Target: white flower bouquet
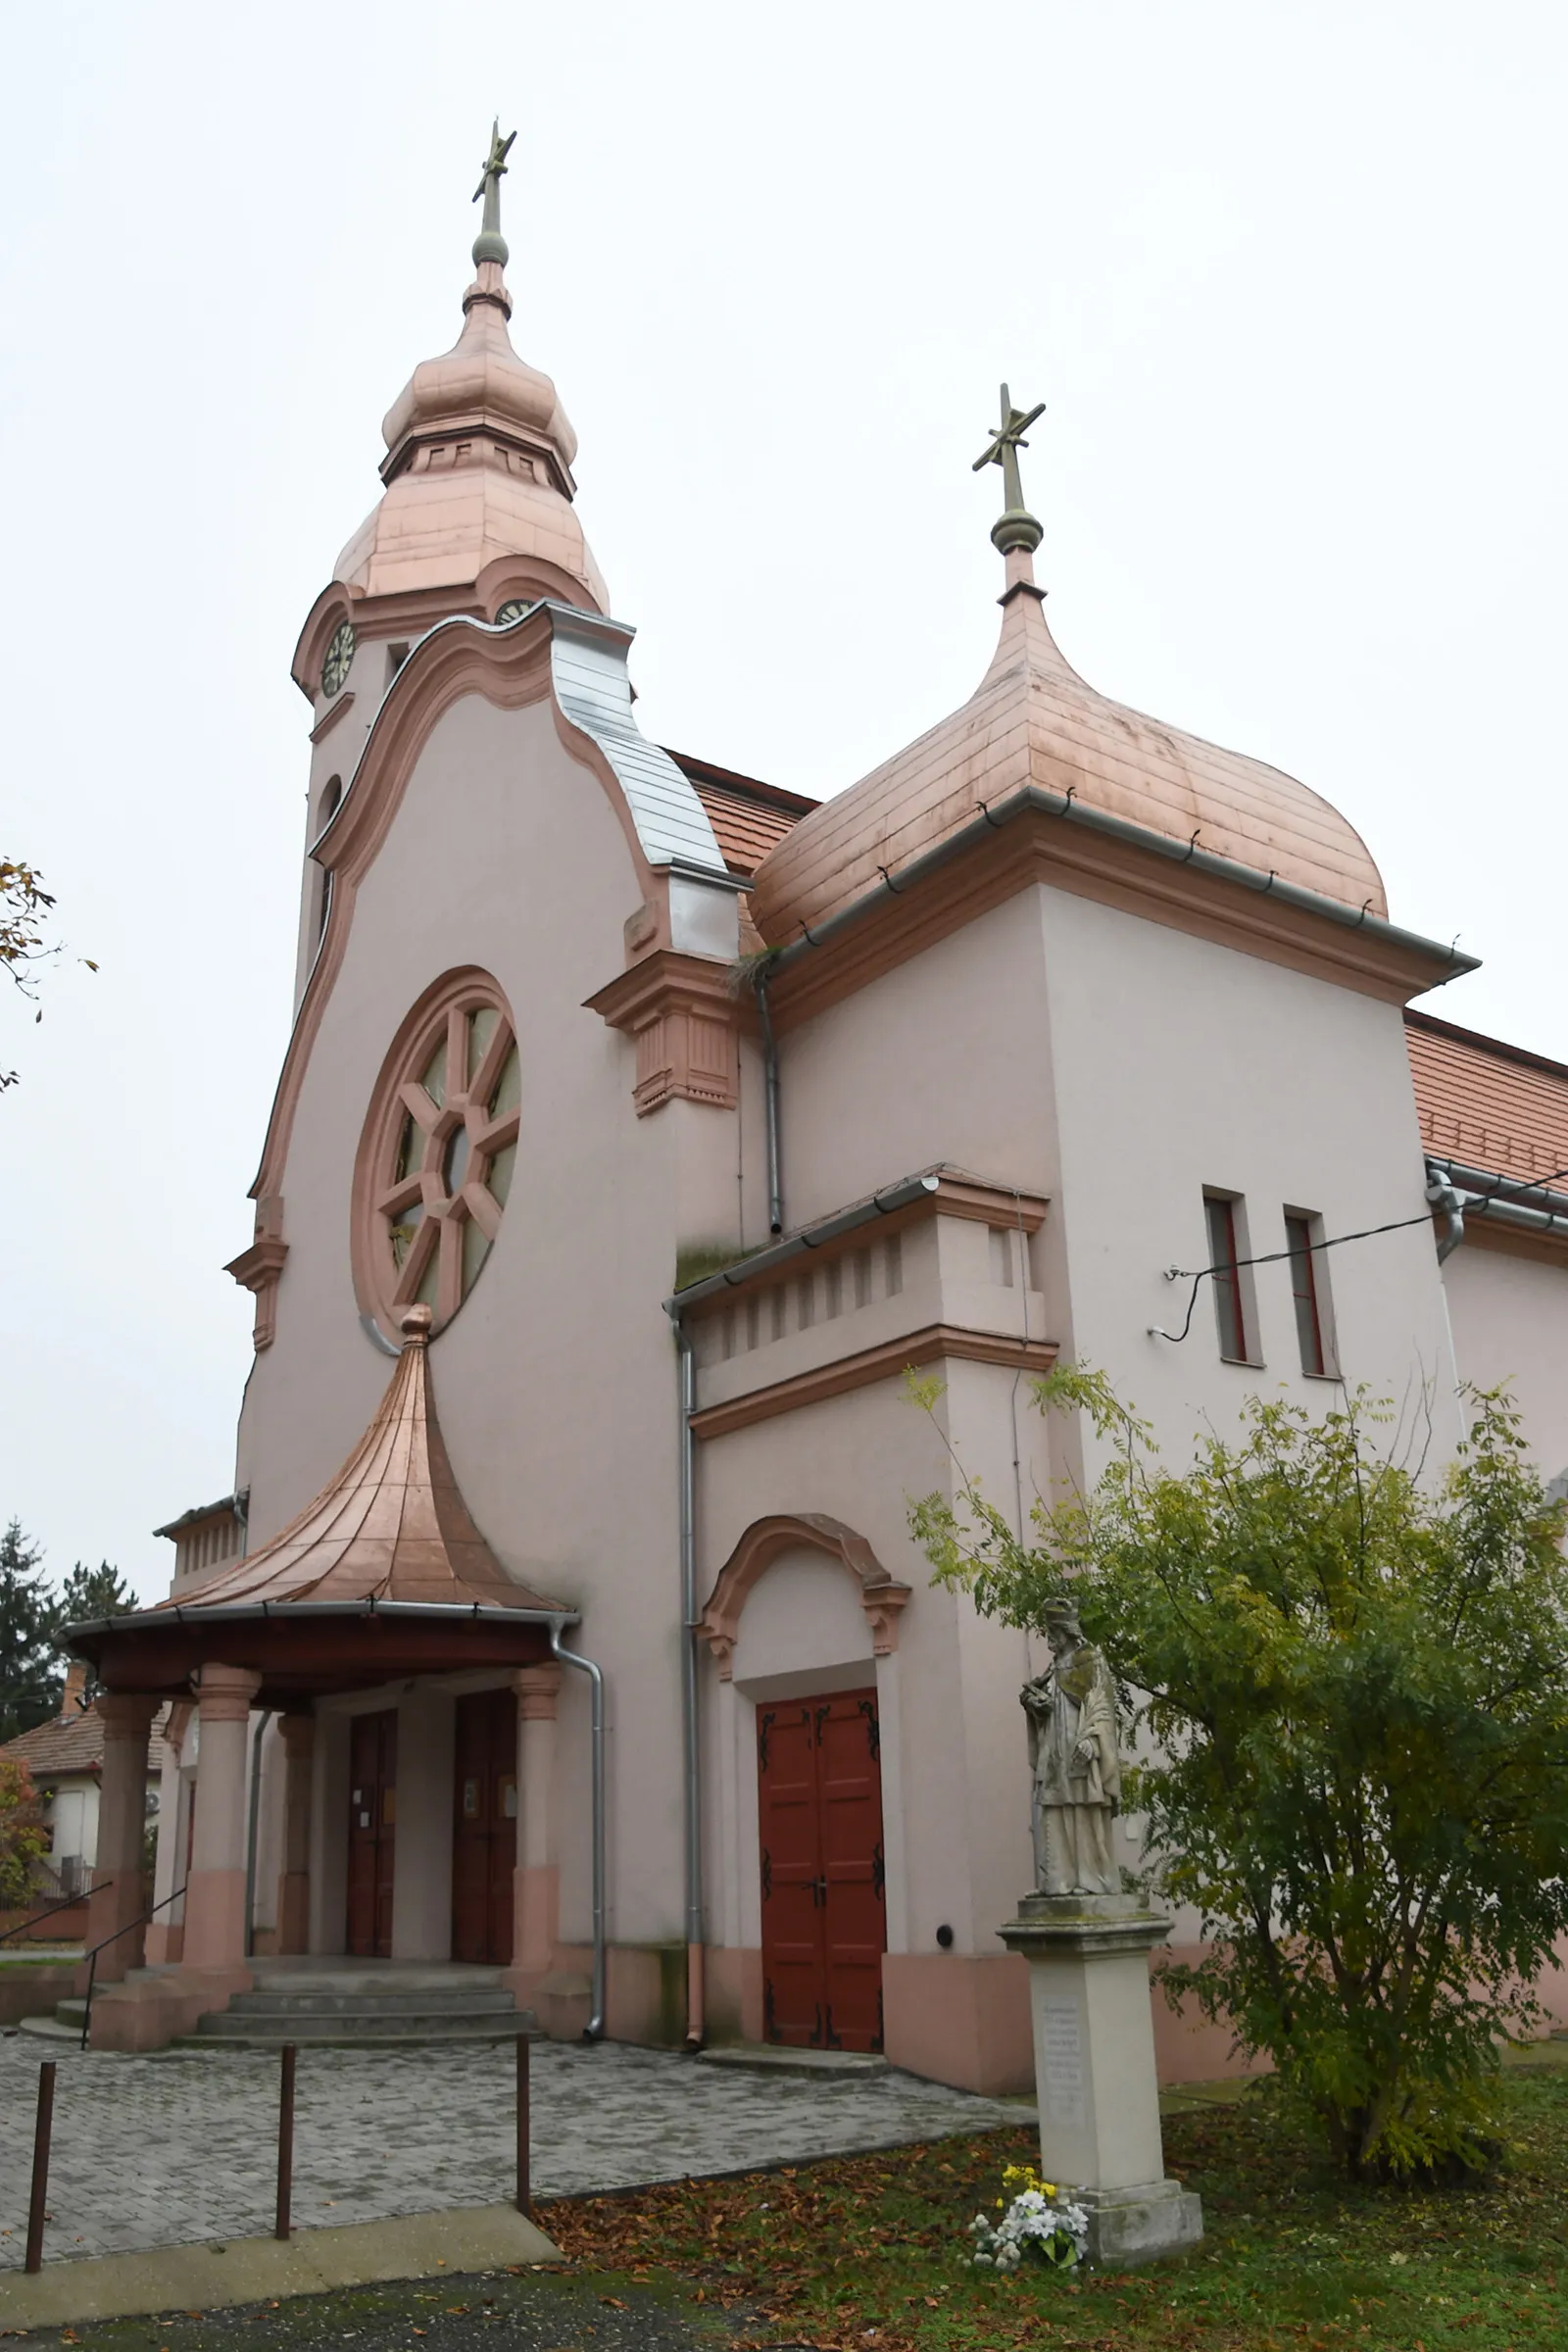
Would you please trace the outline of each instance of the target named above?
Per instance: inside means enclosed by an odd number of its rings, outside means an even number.
[[[1007,2274],[1031,2255],[1054,2269],[1071,2269],[1083,2259],[1088,2245],[1089,2218],[1086,2209],[1055,2183],[1045,2181],[1028,2166],[1008,2166],[1003,2176],[1004,2188],[1013,2194],[997,2198],[1000,2219],[977,2213],[968,2230],[975,2242],[973,2265]]]

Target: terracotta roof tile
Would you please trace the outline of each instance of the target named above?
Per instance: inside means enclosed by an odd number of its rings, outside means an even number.
[[[764,856],[819,804],[809,798],[740,775],[686,755],[670,752],[669,756],[693,785],[709,816],[729,871],[750,878]]]
[[[0,1746],[0,1753],[26,1763],[35,1783],[44,1783],[65,1775],[92,1772],[101,1769],[104,1752],[104,1724],[96,1706],[76,1710],[32,1728]],[[165,1706],[155,1719],[149,1753],[149,1772],[156,1775],[162,1768],[165,1752],[161,1730],[169,1712]]]
[[[1423,1146],[1438,1155],[1492,1172],[1541,1181],[1568,1170],[1568,1066],[1420,1012],[1406,1012],[1406,1032]]]

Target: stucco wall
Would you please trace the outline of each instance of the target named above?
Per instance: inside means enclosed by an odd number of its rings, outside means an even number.
[[[334,1474],[373,1413],[392,1367],[361,1330],[349,1266],[352,1169],[368,1103],[390,1040],[405,1011],[445,969],[476,963],[498,979],[513,1008],[524,1075],[521,1149],[500,1235],[471,1297],[431,1348],[432,1381],[453,1466],[471,1510],[503,1563],[541,1591],[582,1608],[610,1683],[612,1930],[642,1940],[680,1933],[674,1360],[662,1300],[672,1284],[676,1244],[692,1214],[729,1239],[738,1224],[735,1120],[685,1102],[639,1121],[632,1110],[633,1046],[582,1004],[623,965],[622,926],[642,896],[621,825],[597,776],[571,760],[545,706],[506,713],[470,696],[434,726],[377,859],[360,885],[347,950],[305,1073],[283,1182],[289,1255],[278,1292],[276,1343],[257,1359],[241,1423],[238,1479],[251,1487],[250,1544],[262,1544]],[[564,1692],[563,1933],[587,1935],[587,1774],[585,1701],[574,1677]]]
[[[1568,1268],[1469,1240],[1445,1262],[1444,1274],[1460,1375],[1466,1382],[1489,1388],[1507,1383],[1522,1413],[1524,1432],[1544,1476],[1552,1480],[1568,1468]]]

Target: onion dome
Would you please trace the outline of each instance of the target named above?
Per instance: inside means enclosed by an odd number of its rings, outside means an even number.
[[[550,377],[518,358],[509,336],[512,302],[503,274],[510,252],[499,226],[499,182],[511,143],[496,136],[477,194],[484,196],[484,223],[472,249],[476,274],[463,298],[464,327],[452,351],[419,365],[382,422],[387,454],[380,467],[385,495],[338,558],[333,577],[369,596],[471,585],[497,558],[521,559],[537,568],[539,592],[608,612],[608,593],[573,509],[576,439]]]
[[[991,534],[1007,564],[1001,634],[991,664],[968,703],[875,770],[803,818],[760,864],[750,911],[764,942],[780,946],[830,917],[1014,791],[1032,785],[1161,833],[1379,916],[1388,910],[1381,876],[1359,835],[1326,801],[1274,766],[1219,748],[1110,701],[1082,680],[1060,653],[1048,626],[1031,561],[1042,527],[1023,507],[1015,455],[1028,417],[1013,410],[1004,385],[1002,433],[976,465],[1002,464],[1007,508]]]

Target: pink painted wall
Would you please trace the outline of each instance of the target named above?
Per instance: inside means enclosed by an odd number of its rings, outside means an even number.
[[[643,1121],[632,1115],[633,1046],[582,1004],[623,962],[622,926],[642,897],[622,828],[597,777],[571,760],[545,706],[505,713],[473,696],[435,725],[376,863],[361,884],[348,948],[305,1075],[283,1184],[290,1253],[279,1288],[276,1343],[257,1359],[241,1420],[238,1478],[251,1486],[251,1544],[261,1544],[324,1484],[361,1435],[388,1380],[389,1361],[361,1331],[349,1271],[348,1219],[353,1164],[368,1102],[391,1036],[407,1008],[444,969],[471,961],[495,974],[513,1008],[523,1064],[523,1143],[500,1238],[468,1301],[432,1347],[431,1369],[448,1447],[466,1500],[501,1560],[522,1578],[583,1609],[611,1687],[611,1842],[614,1935],[643,1941],[679,1935],[681,1919],[673,1348],[662,1302],[682,1238],[734,1239],[738,1228],[736,1121],[681,1102]],[[563,1690],[563,1935],[588,1933],[587,1716],[580,1677]]]

